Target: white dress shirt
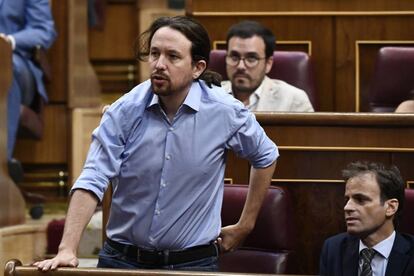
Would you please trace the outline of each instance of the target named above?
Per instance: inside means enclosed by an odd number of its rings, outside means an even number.
[[[394,231],[389,237],[372,247],[376,252],[371,262],[372,272],[373,272],[372,276],[385,276],[385,274],[388,262],[389,256],[391,252],[395,240],[396,232]],[[360,240],[359,245],[359,253],[364,249],[368,247]],[[359,264],[358,275],[360,275],[362,266],[362,259],[360,259]]]

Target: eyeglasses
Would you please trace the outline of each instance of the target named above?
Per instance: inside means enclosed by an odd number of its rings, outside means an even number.
[[[257,57],[255,56],[241,57],[237,55],[227,55],[226,58],[226,63],[231,66],[235,66],[234,67],[238,66],[242,59],[246,67],[251,68],[257,66],[260,60],[266,59],[266,57]]]

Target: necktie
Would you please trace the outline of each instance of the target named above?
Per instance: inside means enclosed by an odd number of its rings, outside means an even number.
[[[360,257],[362,261],[362,265],[361,272],[360,276],[372,276],[372,271],[371,262],[375,254],[375,250],[374,249],[366,248],[360,252]]]

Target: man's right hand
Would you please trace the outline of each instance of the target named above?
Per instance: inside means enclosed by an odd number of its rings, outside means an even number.
[[[79,262],[76,256],[76,255],[69,251],[59,251],[59,252],[54,258],[36,262],[32,265],[37,267],[38,269],[43,271],[54,270],[58,267],[77,267],[79,264]]]
[[[97,205],[98,199],[92,192],[80,189],[76,189],[73,193],[70,201],[66,218],[62,240],[59,246],[59,252],[54,258],[36,262],[32,265],[43,271],[54,270],[58,267],[77,267],[79,263],[76,254],[82,234],[83,229],[85,229],[92,216]]]

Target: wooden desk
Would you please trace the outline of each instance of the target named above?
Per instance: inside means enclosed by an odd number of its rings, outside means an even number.
[[[341,171],[349,162],[357,160],[368,160],[397,165],[408,185],[414,182],[414,172],[411,167],[414,162],[414,114],[372,113],[256,113],[256,117],[268,135],[278,146],[281,154],[274,178],[286,180],[341,180]],[[225,177],[232,179],[234,183],[248,183],[248,162],[230,155]]]

